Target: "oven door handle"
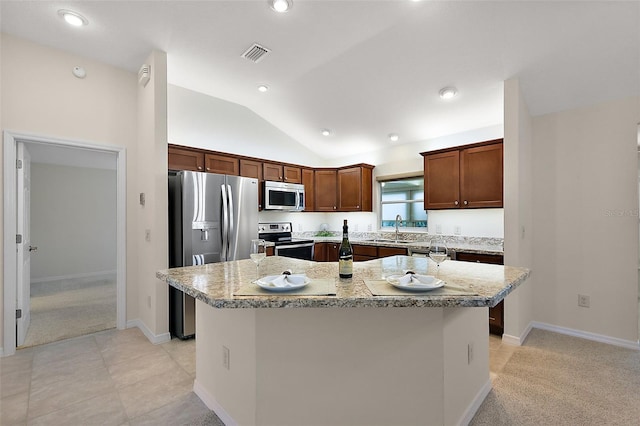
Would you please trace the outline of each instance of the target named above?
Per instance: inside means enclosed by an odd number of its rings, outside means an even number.
[[[315,245],[315,243],[302,243],[300,244],[289,244],[281,246],[275,246],[275,254],[277,257],[279,249],[280,250],[284,250],[292,248],[302,248],[311,247],[311,255],[313,258],[313,249]]]

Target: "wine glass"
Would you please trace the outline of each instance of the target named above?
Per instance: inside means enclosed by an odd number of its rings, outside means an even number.
[[[266,257],[266,247],[264,239],[251,239],[251,246],[250,257],[253,262],[256,263],[256,269],[257,279],[260,279],[259,272],[259,265],[262,260]]]
[[[436,239],[430,242],[429,251],[429,257],[436,263],[437,267],[437,274],[439,271],[439,264],[446,260],[448,254],[448,250],[445,243],[442,240]]]

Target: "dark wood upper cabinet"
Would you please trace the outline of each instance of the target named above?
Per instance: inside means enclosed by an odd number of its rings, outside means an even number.
[[[315,178],[314,169],[301,168],[302,183],[305,188],[305,210],[310,212],[315,211]]]
[[[283,175],[283,166],[280,164],[264,162],[263,165],[263,172],[264,180],[269,181],[283,181],[284,176]]]
[[[503,143],[494,144],[465,149],[461,151],[460,165],[461,195],[462,203],[463,207],[473,208],[490,207],[503,207]]]
[[[305,210],[310,212],[315,211],[372,211],[372,173],[374,166],[363,164],[327,169],[318,169],[230,154],[176,145],[168,145],[168,169],[173,170],[189,170],[257,178],[260,182],[259,191],[259,208],[262,209],[264,192],[263,181],[277,181],[289,183],[301,184],[305,185]]]
[[[240,176],[246,177],[255,178],[262,181],[263,171],[262,173],[263,167],[263,163],[259,161],[255,161],[246,159],[240,159]]]
[[[207,172],[231,175],[239,175],[239,161],[237,157],[218,154],[207,153],[205,156],[205,169]]]
[[[424,171],[425,209],[483,208],[503,206],[503,145],[501,139],[450,149],[422,153],[424,160]]]
[[[283,170],[284,182],[289,183],[293,183],[298,184],[302,183],[301,168],[297,167],[287,166],[283,166]]]
[[[204,171],[205,157],[204,152],[173,146],[168,146],[168,169],[173,170]]]
[[[337,170],[333,169],[319,169],[315,171],[314,193],[315,191],[315,211],[337,211],[337,194],[336,190],[337,186]]]
[[[340,211],[372,211],[372,166],[364,165],[356,166],[337,170],[338,194],[338,205],[337,209]]]

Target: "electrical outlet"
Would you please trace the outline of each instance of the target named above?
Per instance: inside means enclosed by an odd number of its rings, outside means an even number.
[[[368,224],[367,227],[367,231],[370,232],[372,231],[372,224]]]
[[[298,224],[298,231],[301,232],[302,230],[302,224]]]
[[[354,225],[354,231],[356,231],[356,233],[359,229],[359,227],[357,223]]]
[[[525,226],[523,226],[525,225],[521,226],[521,239],[525,239]]]
[[[461,235],[461,227],[459,226],[455,226],[454,229],[454,234],[457,235]]]
[[[223,360],[222,358],[223,363],[223,367],[227,369],[228,371],[230,368],[230,353],[229,348],[225,347],[227,346],[222,346],[223,356]]]
[[[149,296],[151,295],[147,296],[147,302],[148,308],[151,308],[151,296]]]
[[[589,308],[590,306],[590,296],[586,295],[583,295],[579,294],[578,297],[578,306],[583,307]]]
[[[471,364],[472,360],[473,362],[474,354],[474,347],[473,342],[469,342],[468,345],[468,364]]]
[[[146,229],[145,232],[145,241],[150,242],[151,240],[151,233],[150,229]]]
[[[442,234],[442,226],[440,224],[436,224],[436,234]]]

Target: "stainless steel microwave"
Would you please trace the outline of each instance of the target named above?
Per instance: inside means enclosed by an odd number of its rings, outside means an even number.
[[[270,181],[265,181],[264,188],[264,210],[270,210],[293,211],[303,211],[305,206],[305,194],[304,185]]]

